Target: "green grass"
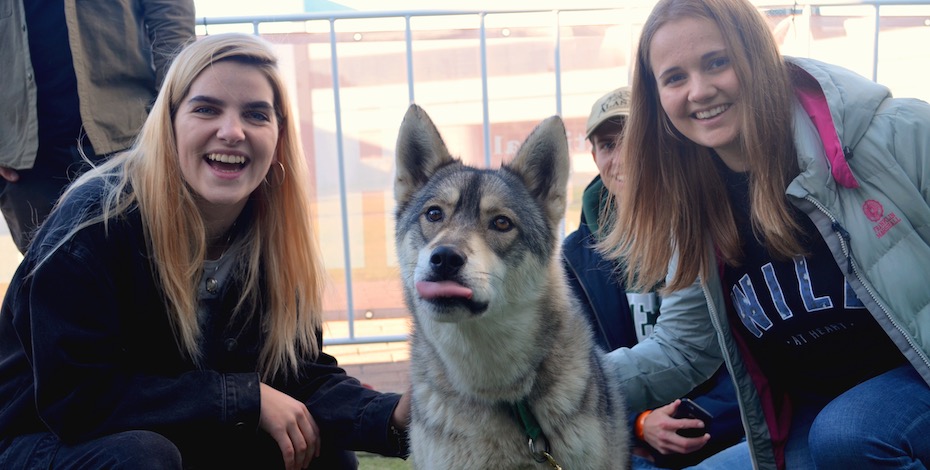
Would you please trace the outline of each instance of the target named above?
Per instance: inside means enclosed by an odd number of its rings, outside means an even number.
[[[364,452],[356,452],[359,462],[359,470],[409,470],[413,468],[409,460],[405,460],[398,458],[390,458]]]

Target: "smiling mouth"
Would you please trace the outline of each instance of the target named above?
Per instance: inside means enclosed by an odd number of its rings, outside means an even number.
[[[215,154],[209,154],[205,156],[206,162],[212,167],[221,171],[233,172],[241,170],[246,165],[248,161],[246,157],[237,155]]]
[[[720,114],[729,109],[730,105],[721,105],[705,111],[701,111],[694,114],[697,119],[709,119],[715,117]]]

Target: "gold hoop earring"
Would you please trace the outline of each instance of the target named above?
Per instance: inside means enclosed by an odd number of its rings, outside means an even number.
[[[286,179],[286,170],[282,162],[276,160],[277,167],[272,165],[265,177],[264,182],[267,185],[271,187],[278,187],[282,185]],[[277,177],[278,173],[275,168],[280,168],[280,177]],[[272,179],[273,181],[269,180],[268,175],[274,175]]]

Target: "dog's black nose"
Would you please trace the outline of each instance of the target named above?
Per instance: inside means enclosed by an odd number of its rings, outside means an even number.
[[[436,248],[432,253],[430,257],[430,263],[434,271],[439,275],[446,278],[458,272],[461,267],[465,264],[466,256],[458,250],[452,247],[444,245]]]

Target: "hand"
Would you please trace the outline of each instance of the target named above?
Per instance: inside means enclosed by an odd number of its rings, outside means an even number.
[[[396,428],[400,430],[405,430],[407,429],[410,417],[412,387],[406,393],[401,396],[400,400],[394,410],[392,416],[391,424]]]
[[[686,454],[694,452],[705,446],[710,438],[709,434],[694,438],[683,437],[675,432],[680,429],[691,428],[704,428],[704,422],[698,419],[676,419],[672,417],[681,400],[675,400],[674,402],[656,409],[646,417],[643,423],[643,436],[645,441],[660,453],[664,455],[675,453],[680,454]]]
[[[271,436],[278,444],[287,470],[298,470],[308,467],[312,459],[319,456],[321,448],[319,429],[314,419],[304,404],[286,394],[281,392],[263,383],[260,386],[261,405],[259,426]]]
[[[0,176],[4,179],[9,182],[17,182],[19,178],[18,172],[12,168],[0,166]]]

